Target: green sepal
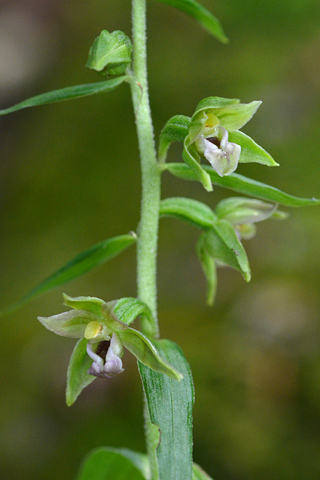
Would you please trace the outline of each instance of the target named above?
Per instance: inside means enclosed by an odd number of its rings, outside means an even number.
[[[218,118],[221,127],[224,127],[228,132],[232,132],[241,128],[250,120],[255,113],[262,102],[260,101],[256,101],[246,104],[239,103],[239,99],[226,99],[219,97],[209,97],[202,100],[197,106],[191,121],[192,126],[193,122],[198,122],[199,115],[205,113],[206,115],[211,114]]]
[[[158,336],[158,328],[153,315],[149,307],[145,303],[138,299],[130,297],[125,297],[127,298],[122,298],[115,302],[113,309],[113,311],[118,318],[129,326],[137,317],[140,317],[140,321],[142,332],[149,337],[153,338]]]
[[[229,141],[237,144],[241,146],[241,152],[240,156],[239,163],[257,163],[272,167],[273,166],[279,166],[278,162],[275,162],[271,155],[267,152],[260,146],[251,138],[242,132],[238,131],[234,131],[229,134]]]
[[[159,479],[167,480],[172,479],[190,480],[192,476],[192,449],[193,445],[192,424],[192,412],[194,400],[194,391],[191,370],[179,346],[168,340],[158,340],[155,344],[163,358],[183,374],[182,382],[177,382],[164,375],[161,375],[139,363],[139,369],[147,402],[148,410],[151,422],[158,428],[160,435],[160,441],[156,451],[159,474]]]
[[[86,327],[89,322],[101,322],[101,318],[97,315],[94,314],[87,311],[79,310],[71,310],[59,314],[48,317],[38,317],[38,319],[43,326],[44,326],[49,330],[61,336],[72,338],[82,338],[84,335]]]
[[[77,310],[83,310],[95,314],[99,316],[101,315],[101,307],[105,302],[99,298],[87,296],[71,297],[64,293],[63,292],[64,304],[65,305]]]
[[[204,247],[204,239],[202,235],[197,244],[196,252],[200,262],[204,274],[207,282],[207,291],[206,300],[208,305],[211,306],[213,305],[215,300],[217,287],[217,270],[216,263],[213,257],[209,255]]]
[[[161,3],[167,4],[180,10],[186,13],[198,21],[200,25],[208,31],[212,35],[217,39],[223,43],[228,43],[228,40],[218,19],[208,10],[195,0],[157,0]]]
[[[247,256],[242,244],[239,240],[232,225],[228,222],[224,220],[219,220],[214,225],[212,229],[207,231],[202,234],[203,247],[211,257],[221,263],[239,271],[247,282],[249,282],[251,278],[251,274]]]
[[[185,144],[184,149],[182,155],[183,160],[187,165],[195,174],[197,178],[202,184],[205,189],[209,192],[213,190],[212,183],[209,175],[202,167],[200,163],[201,160],[199,155],[195,148],[194,144],[190,145],[185,139]],[[188,137],[185,138],[188,139]]]
[[[118,449],[106,447],[102,447],[95,449],[86,456],[81,465],[76,480],[129,480],[145,480],[149,478],[149,469],[148,460],[145,455],[125,449]]]
[[[75,402],[77,398],[84,388],[90,384],[97,378],[87,373],[92,363],[92,359],[87,355],[86,347],[88,342],[85,338],[81,338],[76,344],[72,353],[69,364],[67,374],[66,400],[66,404],[70,406]]]
[[[193,471],[192,480],[213,480],[200,466],[195,463],[193,463]]]
[[[215,213],[219,219],[227,220],[229,222],[234,225],[253,223],[259,222],[270,218],[274,213],[276,211],[277,205],[268,203],[255,199],[250,199],[243,197],[230,197],[219,202],[215,210]]]
[[[201,202],[189,198],[179,197],[173,197],[162,200],[160,204],[160,217],[174,217],[185,221],[196,227],[203,229],[211,228],[216,219],[216,217],[211,208]]]
[[[140,362],[156,372],[164,374],[171,378],[180,382],[183,378],[183,375],[165,360],[159,353],[152,342],[140,332],[129,327],[116,333],[118,335],[124,347],[128,349]]]
[[[119,77],[100,82],[79,85],[67,87],[31,97],[13,106],[0,110],[0,116],[12,113],[25,108],[49,104],[96,94],[111,91],[125,81],[130,81],[130,76],[124,75]]]
[[[104,29],[95,40],[89,51],[88,61],[87,59],[86,67],[97,71],[106,75],[117,76],[121,75],[124,73],[131,61],[132,45],[130,38],[122,32],[118,30],[111,33]]]
[[[47,278],[17,302],[0,311],[0,316],[11,313],[25,304],[38,297],[50,290],[59,286],[67,283],[79,277],[96,267],[101,265],[115,257],[135,242],[137,237],[135,233],[128,234],[119,236],[108,239],[97,244],[82,252],[66,264],[60,269]]]
[[[276,188],[263,183],[235,173],[228,176],[220,177],[210,166],[204,165],[203,170],[210,175],[211,181],[215,185],[227,188],[242,194],[281,204],[282,205],[291,207],[316,206],[320,205],[320,200],[313,198],[309,199],[305,198],[300,198],[286,193]],[[182,163],[169,163],[164,166],[171,174],[183,180],[198,181],[198,177],[194,171],[186,165]]]
[[[115,310],[117,301],[113,301],[104,304],[102,307],[102,313],[104,317],[104,321],[111,333],[116,333],[124,347],[128,349],[139,361],[157,372],[165,374],[174,379],[180,381],[183,376],[162,358],[152,342],[141,332],[130,327],[115,314]],[[123,319],[128,321],[131,323],[134,319],[133,315],[123,315]],[[119,311],[121,315],[121,306],[120,304]]]
[[[176,115],[169,119],[163,128],[160,134],[158,156],[161,163],[165,162],[167,156],[167,152],[172,142],[183,142],[188,133],[189,126],[192,118],[186,116],[180,115]]]

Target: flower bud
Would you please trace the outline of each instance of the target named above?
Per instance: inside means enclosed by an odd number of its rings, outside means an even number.
[[[118,30],[111,33],[104,29],[99,36],[95,40],[90,49],[87,64],[86,62],[86,67],[93,69],[104,75],[111,76],[119,76],[124,74],[128,66],[131,62],[131,56],[132,48],[131,39],[122,32]]]

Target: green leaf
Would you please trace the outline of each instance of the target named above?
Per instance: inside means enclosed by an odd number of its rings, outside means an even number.
[[[251,277],[250,269],[248,259],[245,251],[241,243],[238,239],[233,227],[230,223],[224,220],[218,220],[211,229],[202,234],[203,247],[212,258],[235,269],[241,273],[246,281],[249,282]]]
[[[320,200],[313,198],[309,199],[296,197],[288,194],[276,188],[255,180],[234,173],[228,176],[221,177],[209,166],[204,166],[203,169],[209,174],[213,184],[227,188],[246,195],[281,204],[282,205],[292,207],[298,207],[316,205],[320,205]],[[182,163],[168,163],[165,167],[170,173],[179,178],[186,180],[198,180],[197,175],[186,165]]]
[[[167,152],[172,142],[183,142],[185,138],[188,134],[189,125],[190,125],[191,118],[186,116],[180,115],[176,115],[168,120],[162,130],[160,135],[159,146],[159,161],[164,162],[167,156]]]
[[[146,480],[148,473],[148,467],[146,464],[146,458],[144,455],[124,449],[117,449],[102,447],[94,450],[85,458],[80,468],[79,474],[77,476],[77,480]]]
[[[216,17],[209,11],[199,3],[194,0],[157,0],[160,2],[171,6],[183,11],[198,21],[202,27],[206,29],[212,35],[223,43],[228,43],[228,40],[224,33],[220,23]]]
[[[128,298],[122,298],[116,302],[113,310],[117,317],[123,322],[129,325],[139,316],[141,317],[140,321],[143,333],[149,337],[156,337],[158,334],[158,328],[154,320],[153,314],[150,309],[145,303],[140,300],[136,298],[126,297]]]
[[[160,443],[156,451],[160,480],[178,479],[191,480],[192,474],[192,411],[194,400],[194,391],[191,370],[179,346],[169,340],[158,340],[156,345],[161,355],[177,369],[182,372],[184,379],[179,383],[166,376],[157,373],[140,363],[139,367],[147,402],[151,422],[158,427],[160,434]]]
[[[183,159],[189,168],[193,171],[196,176],[197,180],[201,182],[204,188],[209,192],[213,190],[212,183],[209,175],[203,168],[200,164],[201,159],[198,153],[195,148],[194,144],[188,146],[185,141],[185,147],[182,154]]]
[[[209,255],[203,245],[204,238],[201,236],[197,244],[197,255],[200,261],[205,277],[207,281],[207,304],[211,307],[214,303],[217,287],[217,271],[216,264],[214,258]]]
[[[260,146],[251,138],[242,132],[238,131],[234,131],[229,134],[229,141],[237,144],[241,146],[241,152],[239,162],[242,163],[259,163],[268,166],[279,166],[279,164],[275,162],[271,155],[267,152]]]
[[[212,479],[200,466],[195,463],[193,465],[193,473],[192,480],[212,480]]]
[[[17,302],[0,311],[0,316],[8,314],[41,295],[50,290],[73,280],[96,267],[108,261],[136,242],[136,235],[133,233],[118,236],[101,242],[84,251],[73,259],[60,269],[46,279]]]
[[[100,82],[73,86],[55,90],[29,98],[11,107],[1,110],[0,111],[0,116],[8,114],[25,108],[43,105],[72,99],[110,91],[129,79],[126,75]]]
[[[160,204],[160,217],[172,217],[181,219],[199,228],[204,229],[211,228],[216,219],[216,217],[211,208],[201,202],[192,199],[181,197],[175,197],[162,200]]]
[[[174,380],[180,382],[184,376],[169,363],[162,356],[155,347],[153,343],[140,332],[134,329],[127,327],[127,328],[116,332],[120,339],[124,347],[126,347],[139,361],[153,370],[162,374],[164,374]]]
[[[97,378],[87,373],[88,369],[90,368],[92,363],[92,359],[87,354],[86,348],[88,341],[84,337],[82,339],[78,341],[75,347],[71,356],[68,368],[67,377],[66,400],[67,405],[70,406],[75,402],[77,398],[84,388],[90,384]]]

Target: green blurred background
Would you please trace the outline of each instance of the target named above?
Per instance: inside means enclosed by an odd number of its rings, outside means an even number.
[[[238,273],[227,269],[219,271],[218,297],[213,309],[205,307],[205,284],[194,249],[199,232],[170,218],[161,222],[159,262],[159,312],[162,336],[180,343],[191,365],[196,388],[194,458],[217,480],[317,480],[320,474],[320,356],[319,289],[320,283],[319,208],[292,210],[287,222],[265,222],[258,226],[258,236],[246,243],[254,280],[247,286]],[[187,16],[153,0],[149,1],[149,70],[151,103],[157,137],[167,118],[177,113],[191,115],[200,99],[212,95],[240,98],[244,102],[261,99],[264,103],[244,131],[266,148],[282,166],[272,170],[258,165],[241,165],[238,172],[300,196],[320,197],[319,175],[320,127],[320,5],[318,0],[247,0],[203,1],[220,19],[231,41],[228,46],[220,45]],[[99,241],[135,229],[139,218],[140,186],[137,143],[128,86],[121,86],[115,93],[22,111],[1,119],[0,229],[1,307],[10,304],[82,250]],[[1,321],[0,470],[3,480],[72,479],[83,456],[94,447],[105,445],[144,450],[141,388],[134,359],[128,355],[125,359],[125,373],[109,382],[98,379],[85,390],[72,408],[64,406],[65,373],[74,342],[47,332],[36,319],[37,315],[51,315],[63,311],[61,293],[98,296],[107,300],[136,295],[134,247],[105,266],[40,299]],[[71,0],[67,2],[48,0],[2,0],[0,10],[0,101],[3,108],[32,95],[56,88],[100,79],[84,67],[89,47],[102,29],[121,29],[130,35],[130,2],[126,0]],[[163,175],[163,196],[191,196],[212,205],[232,193],[217,188],[209,195],[198,185]],[[170,161],[181,161],[181,146],[172,147]]]

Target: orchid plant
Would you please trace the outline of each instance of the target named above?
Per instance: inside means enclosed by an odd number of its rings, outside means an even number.
[[[262,102],[242,103],[238,100],[211,96],[200,101],[191,116],[179,114],[169,119],[160,133],[157,152],[155,147],[148,92],[146,57],[146,0],[132,0],[132,40],[124,32],[103,30],[90,48],[87,67],[104,76],[104,80],[93,83],[68,87],[42,94],[0,111],[1,116],[24,108],[111,91],[123,83],[130,85],[139,141],[142,181],[141,217],[137,231],[111,238],[97,244],[77,256],[18,301],[0,312],[5,315],[51,289],[70,281],[112,258],[134,244],[137,248],[137,298],[106,299],[84,296],[74,298],[64,295],[64,303],[69,311],[48,317],[39,317],[39,321],[49,330],[59,335],[77,339],[69,364],[67,376],[66,401],[70,407],[85,387],[98,377],[106,381],[123,372],[122,356],[125,347],[137,358],[145,399],[146,454],[104,447],[89,454],[79,470],[77,480],[119,479],[138,480],[207,480],[211,478],[193,461],[192,410],[194,399],[194,388],[190,367],[179,346],[171,341],[160,338],[157,310],[156,274],[159,219],[168,216],[185,221],[199,229],[200,233],[196,247],[196,251],[207,282],[207,303],[212,306],[216,295],[217,267],[229,267],[238,271],[247,282],[252,278],[249,263],[242,241],[255,236],[257,222],[269,219],[286,219],[287,213],[278,210],[279,204],[289,207],[319,205],[320,200],[299,198],[257,181],[235,173],[239,163],[258,163],[270,167],[278,165],[270,154],[240,130],[253,116]],[[161,198],[161,178],[165,170],[180,179],[200,182],[207,192],[212,192],[215,185],[234,191],[237,195],[222,200],[214,209],[197,200],[183,197]],[[158,0],[190,15],[218,40],[226,43],[226,37],[218,20],[196,0]],[[167,162],[169,147],[174,141],[182,144],[182,163]],[[130,326],[138,317],[140,321],[138,328]]]

